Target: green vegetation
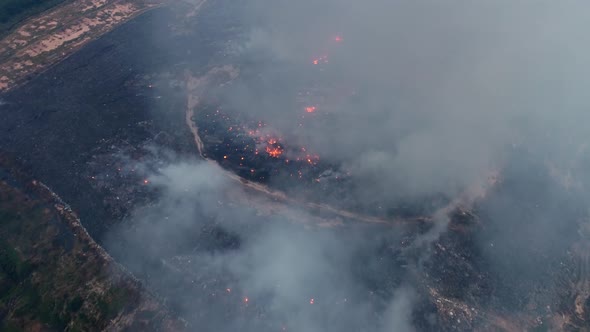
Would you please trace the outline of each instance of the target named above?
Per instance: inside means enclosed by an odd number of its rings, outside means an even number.
[[[30,265],[26,262],[21,259],[16,251],[0,239],[0,271],[1,275],[6,277],[15,282],[19,282],[23,280],[27,277],[30,272]]]
[[[73,312],[77,312],[82,306],[84,302],[84,300],[78,295],[76,295],[70,302],[68,306],[68,311]]]
[[[132,296],[127,289],[119,287],[113,287],[107,291],[105,298],[98,301],[98,307],[103,315],[109,319],[110,319],[117,315],[127,305],[132,302]],[[104,300],[108,298],[108,301]]]
[[[2,248],[2,253],[0,257],[2,272],[0,278],[2,286],[2,292],[0,296],[0,308],[9,312],[12,323],[25,321],[40,322],[56,331],[63,330],[71,322],[76,322],[76,312],[80,310],[84,301],[80,296],[74,296],[71,300],[68,293],[63,294],[54,289],[47,291],[30,276],[31,270],[26,262],[18,258],[13,249],[7,248]],[[63,287],[61,280],[43,280],[57,286]],[[46,269],[40,269],[39,273],[51,273]]]
[[[23,331],[62,331],[79,332],[104,330],[108,326],[114,330],[137,331],[178,331],[182,329],[178,322],[133,279],[106,256],[77,224],[75,216],[64,212],[49,191],[14,166],[13,159],[8,158],[0,152],[0,332]],[[120,319],[117,323],[113,323],[113,319]]]
[[[18,23],[28,17],[40,13],[67,0],[0,0],[0,36],[4,34],[14,27]]]
[[[66,329],[74,331],[87,331],[104,329],[109,321],[123,312],[131,310],[139,303],[140,295],[137,288],[132,287],[122,279],[118,282],[114,282],[110,267],[97,254],[89,249],[88,243],[78,236],[63,230],[58,224],[67,222],[53,208],[53,203],[50,199],[28,194],[21,190],[10,186],[0,180],[0,311],[4,316],[0,326],[0,331],[21,331],[34,326],[42,325],[46,331],[62,331]],[[87,284],[93,284],[98,291],[90,290]],[[72,246],[63,246],[67,242],[71,242]]]

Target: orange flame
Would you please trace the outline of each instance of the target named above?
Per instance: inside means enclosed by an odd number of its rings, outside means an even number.
[[[305,107],[305,111],[308,113],[313,113],[315,112],[317,108],[314,106],[307,106],[309,107]]]
[[[278,158],[282,155],[283,151],[280,147],[276,147],[268,146],[266,148],[266,152],[273,158]]]
[[[321,158],[317,155],[312,155],[308,154],[305,156],[305,160],[308,164],[316,166]]]
[[[326,55],[324,55],[317,58],[313,59],[313,64],[316,65],[320,64],[321,63],[328,63],[328,56]]]

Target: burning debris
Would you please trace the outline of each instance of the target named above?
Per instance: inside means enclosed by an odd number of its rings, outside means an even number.
[[[285,138],[274,130],[267,124],[261,121],[249,120],[242,115],[234,111],[225,111],[212,105],[203,107],[198,114],[198,121],[202,130],[207,155],[221,163],[222,166],[232,169],[244,178],[265,183],[270,181],[271,177],[291,178],[297,180],[303,180],[310,183],[315,181],[329,166],[321,164],[319,154],[311,153],[304,147],[285,144]],[[316,106],[305,108],[310,112],[315,112]]]
[[[265,149],[269,156],[273,158],[278,158],[282,155],[283,151],[282,147],[280,145],[275,147],[276,146],[269,145]]]
[[[427,197],[429,204],[406,204],[406,202],[396,202],[397,207],[381,208],[382,202],[376,199],[368,206],[366,202],[350,197],[350,193],[356,188],[366,185],[360,177],[356,178],[340,161],[321,158],[320,154],[307,147],[314,142],[305,141],[314,135],[314,131],[332,123],[339,107],[350,102],[350,98],[354,98],[358,89],[346,82],[325,81],[324,76],[316,71],[302,68],[302,72],[309,77],[300,86],[293,96],[291,105],[285,105],[286,110],[293,110],[286,117],[296,121],[297,127],[282,132],[266,121],[249,115],[235,106],[223,104],[218,97],[196,104],[189,103],[191,116],[187,118],[198,130],[199,149],[203,157],[217,161],[224,168],[233,172],[246,181],[255,181],[286,193],[294,193],[310,201],[333,205],[340,209],[371,214],[376,217],[385,218],[416,216],[433,211],[441,205],[437,195],[433,198]],[[226,91],[230,91],[237,75],[229,82],[215,81],[216,94],[223,96]],[[315,64],[324,64],[329,62],[327,53],[313,60]],[[342,36],[335,36],[334,41],[342,41]],[[242,79],[249,80],[259,76],[253,75]],[[331,68],[326,68],[321,71],[326,73]],[[210,81],[205,75],[203,82]]]
[[[314,59],[313,58],[313,62],[312,60],[313,65],[326,64],[330,63],[329,62],[328,57],[327,55],[324,55]]]

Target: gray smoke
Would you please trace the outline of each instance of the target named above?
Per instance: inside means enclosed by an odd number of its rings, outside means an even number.
[[[412,305],[417,297],[410,284],[402,284],[405,274],[403,270],[396,271],[384,264],[383,257],[370,257],[381,243],[396,243],[400,237],[394,233],[378,235],[362,227],[355,232],[301,226],[312,217],[304,211],[280,210],[281,215],[261,216],[238,201],[228,202],[223,193],[234,190],[235,184],[228,181],[217,167],[201,162],[185,162],[163,168],[148,180],[160,190],[160,198],[154,204],[139,209],[113,233],[107,242],[109,250],[120,261],[158,293],[169,301],[174,309],[195,327],[220,331],[264,331],[282,327],[299,331],[411,331]],[[234,238],[235,242],[217,242],[208,247],[207,242],[220,234],[206,231],[212,227],[221,231],[225,237]],[[303,224],[290,224],[282,214],[296,214]],[[399,282],[388,281],[384,284],[375,284],[376,280],[387,280],[393,278]]]
[[[299,138],[325,158],[343,163],[356,174],[374,184],[374,190],[365,194],[406,195],[440,192],[454,194],[491,171],[501,167],[506,147],[517,144],[556,160],[568,160],[588,137],[585,125],[587,118],[585,88],[589,82],[589,69],[584,64],[590,53],[585,32],[588,27],[588,4],[580,2],[560,3],[549,1],[487,1],[481,2],[459,1],[444,2],[426,1],[257,1],[253,10],[260,22],[246,47],[255,56],[268,53],[273,61],[261,66],[262,87],[245,83],[229,96],[237,107],[280,127],[285,133],[296,132],[301,111],[290,107],[297,93],[314,87],[306,86],[301,74],[287,69],[304,63],[311,67],[311,59],[327,54],[330,62],[315,73],[342,94],[352,91],[352,95],[343,102],[334,98],[318,102],[318,109],[334,115],[329,121],[321,122]],[[335,36],[341,36],[342,42],[334,42]]]
[[[445,193],[451,200],[495,171],[506,172],[508,187],[493,194],[489,201],[478,206],[487,222],[498,224],[474,241],[492,272],[509,280],[517,270],[525,289],[528,278],[548,274],[542,262],[530,259],[538,253],[556,263],[577,237],[574,221],[588,215],[580,208],[587,197],[588,171],[589,114],[586,89],[590,84],[589,47],[590,4],[579,1],[447,1],[255,0],[242,15],[253,26],[239,48],[246,74],[220,93],[225,104],[267,122],[290,138],[354,174],[364,185],[349,193],[351,200],[372,201],[378,196],[391,205],[399,198]],[[206,330],[226,331],[275,330],[284,326],[295,331],[416,331],[414,309],[422,295],[411,277],[422,272],[418,265],[411,274],[375,252],[399,245],[402,235],[398,229],[377,232],[363,228],[325,229],[303,225],[316,217],[304,209],[282,207],[268,214],[231,197],[252,195],[241,191],[215,167],[203,162],[187,162],[164,168],[150,179],[162,193],[156,204],[138,209],[127,222],[130,226],[112,238],[112,252],[171,302],[182,315]],[[318,80],[328,88],[327,97],[308,101],[318,106],[318,121],[299,130],[304,103],[296,100],[301,93],[316,89]],[[430,253],[429,248],[447,230],[448,216],[438,214],[432,230],[412,240],[423,258]],[[205,229],[222,229],[219,242],[208,247]],[[313,60],[326,54],[329,62],[313,65]],[[228,300],[206,300],[223,296]],[[303,223],[290,224],[296,218]]]

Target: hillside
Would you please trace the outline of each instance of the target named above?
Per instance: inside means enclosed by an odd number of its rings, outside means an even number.
[[[88,235],[73,212],[42,184],[19,172],[5,157],[0,157],[0,273],[0,319],[3,323],[0,330],[9,331],[35,330],[40,331],[91,331],[108,329],[119,330],[177,330],[182,326],[173,320],[159,302],[144,290],[140,284],[117,264]]]

